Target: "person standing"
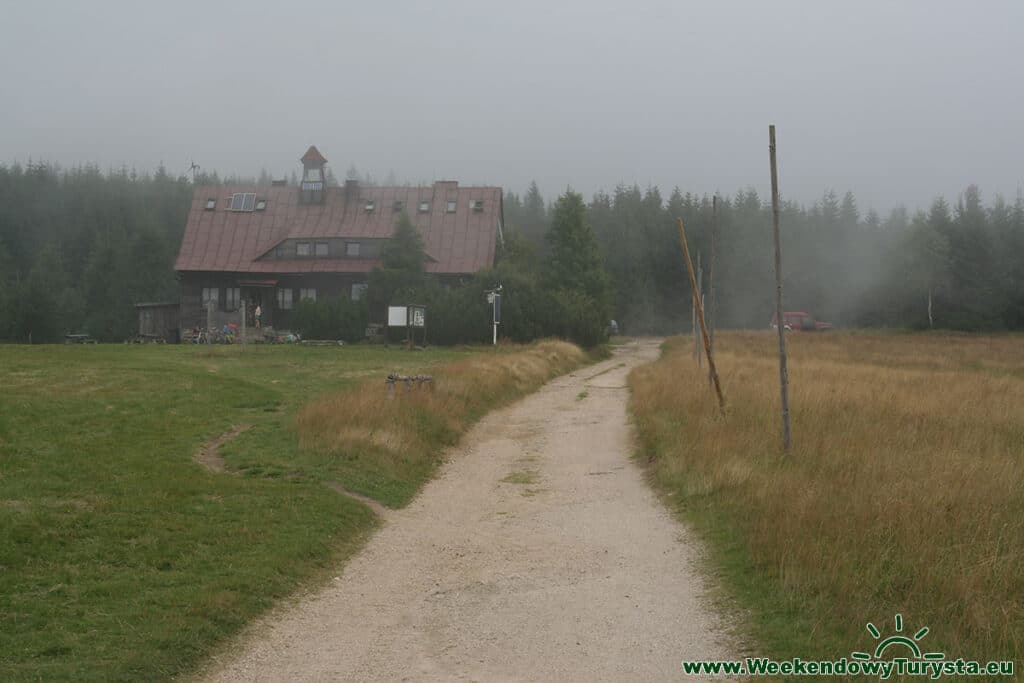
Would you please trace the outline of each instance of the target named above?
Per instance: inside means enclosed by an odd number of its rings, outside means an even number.
[[[255,327],[260,330],[261,324],[262,311],[261,307],[258,303],[254,311],[255,323]]]

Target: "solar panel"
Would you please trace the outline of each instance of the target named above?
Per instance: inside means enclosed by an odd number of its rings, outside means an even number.
[[[234,193],[231,199],[230,210],[238,212],[251,212],[255,209],[256,197],[255,193]]]

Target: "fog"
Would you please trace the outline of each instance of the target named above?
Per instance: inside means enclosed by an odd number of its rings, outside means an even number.
[[[1024,64],[1019,46],[1024,4],[1005,0],[977,4],[925,1],[838,3],[784,2],[575,2],[306,3],[183,2],[169,3],[105,2],[6,3],[0,28],[0,163],[35,160],[151,170],[162,162],[173,175],[187,171],[191,161],[222,174],[289,173],[309,143],[321,148],[340,177],[353,164],[363,173],[417,183],[446,177],[522,191],[533,178],[547,197],[571,186],[585,195],[623,183],[728,193],[749,186],[768,196],[767,124],[777,124],[783,197],[811,204],[828,188],[853,191],[862,209],[924,208],[939,194],[953,199],[968,183],[1013,198],[1023,177],[1024,128],[1020,126]]]

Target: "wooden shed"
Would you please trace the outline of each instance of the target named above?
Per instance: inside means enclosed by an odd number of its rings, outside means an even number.
[[[140,303],[135,306],[138,312],[139,320],[138,336],[141,341],[180,343],[180,330],[179,326],[180,312],[180,307],[179,303],[161,302],[154,303]]]

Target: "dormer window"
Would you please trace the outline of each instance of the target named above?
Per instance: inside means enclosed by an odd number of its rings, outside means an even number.
[[[216,198],[208,198],[205,206],[205,210],[210,211],[215,210],[216,204]]]
[[[455,213],[457,209],[457,200],[448,200],[446,206],[446,213]]]
[[[430,211],[430,201],[420,201],[418,209],[420,213],[426,213]]]
[[[329,254],[329,246],[328,242],[316,242],[314,246],[314,250],[315,256],[320,257],[327,257]]]
[[[374,200],[366,200],[364,208],[367,213],[372,213],[375,209],[376,205]]]
[[[358,257],[360,254],[360,242],[346,242],[345,245],[346,252],[346,256],[351,257]]]
[[[310,242],[296,242],[296,256],[301,257],[309,257],[311,254],[311,247]]]

